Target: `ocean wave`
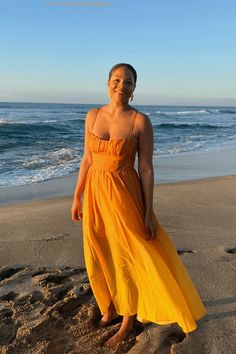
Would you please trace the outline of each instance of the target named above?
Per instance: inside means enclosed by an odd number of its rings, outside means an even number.
[[[57,120],[46,120],[42,121],[42,123],[55,123],[59,121]]]
[[[35,154],[21,157],[21,161],[16,163],[15,168],[12,168],[12,163],[9,167],[7,164],[6,169],[2,168],[1,175],[2,176],[0,185],[1,187],[26,185],[28,184],[50,180],[54,178],[68,175],[77,171],[82,159],[82,154],[79,147],[74,148],[66,147],[43,153]]]
[[[17,123],[13,124],[8,122],[2,124],[1,132],[5,132],[16,133],[18,134],[24,132],[22,133],[30,132],[34,133],[36,131],[40,133],[40,132],[61,131],[65,132],[67,129],[65,126],[61,127],[55,126],[48,124],[32,124],[26,123],[28,124],[21,124]]]
[[[71,163],[78,162],[78,157],[80,157],[79,151],[77,157],[73,156],[75,155],[74,149],[68,148],[60,148],[60,149],[44,153],[44,154],[37,155],[33,155],[27,160],[22,164],[23,167],[32,169],[37,168],[40,166],[44,167],[48,165],[54,166],[63,166],[64,162]]]
[[[40,126],[44,124],[45,123],[54,123],[63,124],[67,124],[67,122],[77,122],[79,121],[84,122],[85,120],[84,116],[83,118],[79,117],[80,118],[65,118],[64,120],[56,119],[37,120],[19,120],[16,121],[12,120],[7,120],[3,118],[0,118],[0,124],[13,125],[29,125]]]
[[[37,169],[36,167],[34,170],[29,170],[28,174],[22,174],[22,171],[15,170],[14,172],[6,174],[2,173],[2,179],[0,185],[0,187],[18,186],[29,185],[33,183],[43,182],[46,181],[51,180],[58,177],[68,176],[68,175],[77,171],[78,167],[78,161],[74,162],[70,162],[60,166],[53,166],[51,165],[42,169],[41,166]]]
[[[2,118],[0,118],[0,124],[5,124],[9,122],[7,121]]]
[[[175,146],[168,148],[159,148],[155,150],[155,154],[163,156],[164,155],[174,156],[189,152],[198,151],[199,151],[202,146],[202,144],[200,143],[195,143],[197,144],[193,144],[190,146]]]
[[[232,110],[228,109],[219,109],[218,112],[221,113],[232,114],[236,114],[236,109]]]
[[[235,151],[236,145],[236,144],[235,140],[229,141],[219,142],[218,140],[214,142],[214,143],[210,145],[209,146],[208,141],[204,140],[200,142],[195,144],[190,141],[189,140],[189,145],[187,144],[177,146],[177,145],[171,147],[167,147],[159,148],[154,149],[154,155],[167,156],[177,156],[190,154],[194,152],[197,153],[202,152],[217,151],[221,151],[227,149],[234,149]]]
[[[0,109],[3,108],[12,108],[14,106],[10,105],[4,105],[0,104]]]
[[[154,124],[153,126],[158,128],[171,129],[183,129],[188,128],[195,129],[193,128],[213,129],[217,129],[228,128],[228,126],[220,126],[212,124],[202,124],[198,123],[192,124],[180,123],[173,124],[175,123],[162,123],[160,124]]]
[[[176,111],[156,111],[157,114],[166,115],[166,116],[175,115],[182,115],[199,114],[212,114],[212,112],[210,110],[206,109],[203,109],[199,110],[192,110]]]

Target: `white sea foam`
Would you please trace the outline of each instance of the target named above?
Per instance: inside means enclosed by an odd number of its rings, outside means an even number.
[[[2,181],[1,186],[5,186],[4,187],[13,185],[16,186],[20,186],[50,180],[54,178],[68,175],[78,170],[80,162],[83,157],[76,155],[69,160],[65,160],[61,159],[60,161],[52,161],[37,157],[34,154],[34,158],[22,164],[25,169],[23,174],[16,171],[13,174],[12,172],[8,173],[7,172],[2,174]]]
[[[59,121],[57,120],[52,120],[54,119],[48,120],[43,120],[37,119],[39,120],[34,119],[22,120],[7,120],[3,118],[0,118],[0,124],[15,124],[22,125],[29,124],[38,125],[44,123],[56,123]]]
[[[1,118],[0,119],[0,124],[20,124],[24,125],[22,124],[28,124],[32,122],[29,121],[22,121],[24,120],[18,121],[5,120]]]
[[[203,109],[201,110],[194,110],[178,111],[156,111],[156,113],[164,115],[181,115],[198,114],[209,114],[211,113],[207,110]]]
[[[46,152],[42,155],[43,154],[37,155],[32,155],[29,160],[25,161],[22,165],[23,167],[30,168],[34,168],[40,166],[38,165],[45,166],[48,164],[54,166],[52,167],[58,166],[62,166],[65,164],[79,162],[81,155],[79,152],[75,153],[75,150],[68,148],[62,148],[54,151]]]
[[[0,118],[0,124],[8,123],[8,121],[4,120],[6,119]]]
[[[43,120],[45,121],[41,121],[41,123],[47,123],[58,122],[58,120]]]

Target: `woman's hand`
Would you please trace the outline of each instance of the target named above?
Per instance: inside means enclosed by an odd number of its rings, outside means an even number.
[[[72,220],[78,222],[80,222],[82,218],[83,214],[82,216],[82,203],[81,198],[79,199],[74,200],[73,204],[72,205],[71,211],[72,215]]]
[[[157,235],[157,224],[155,219],[152,213],[149,213],[145,215],[144,221],[147,232],[146,234],[146,238],[147,240],[151,240],[155,238]]]

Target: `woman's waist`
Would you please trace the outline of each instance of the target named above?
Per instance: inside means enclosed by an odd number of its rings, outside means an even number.
[[[96,168],[102,170],[120,170],[130,168],[134,168],[134,160],[128,158],[124,156],[117,156],[105,154],[93,154],[92,157],[92,162],[91,167]]]

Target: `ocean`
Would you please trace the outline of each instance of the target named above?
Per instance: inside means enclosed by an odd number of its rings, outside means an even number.
[[[84,125],[86,113],[91,108],[103,105],[80,104],[18,103],[0,103],[0,187],[22,186],[70,175],[78,172],[83,153],[84,139]],[[132,106],[149,116],[153,126],[154,136],[154,150],[153,155],[154,163],[159,157],[188,156],[195,156],[205,152],[218,151],[236,147],[236,108],[230,107],[184,106],[134,105]]]

